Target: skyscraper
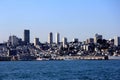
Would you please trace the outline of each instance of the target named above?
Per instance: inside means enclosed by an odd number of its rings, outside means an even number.
[[[30,43],[30,30],[24,30],[24,42],[26,43]]]
[[[56,33],[56,44],[59,44],[60,40],[60,34],[58,33]]]
[[[53,33],[51,31],[48,35],[48,43],[51,44],[53,43]]]
[[[67,38],[65,36],[62,40],[63,46],[64,48],[67,44]]]
[[[114,43],[117,47],[118,46],[120,45],[120,37],[116,36],[114,39]]]

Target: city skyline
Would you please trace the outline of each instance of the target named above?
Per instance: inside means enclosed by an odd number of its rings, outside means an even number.
[[[25,42],[25,44],[34,43],[36,45],[40,43],[38,42],[42,43],[46,43],[46,42],[50,44],[57,43],[55,44],[60,44],[58,43],[63,42],[63,44],[67,43],[68,42],[84,42],[84,41],[88,43],[90,42],[97,43],[98,38],[99,39],[104,40],[109,40],[107,41],[114,40],[115,40],[116,43],[114,44],[120,44],[119,40],[116,39],[119,38],[120,40],[120,36],[115,36],[109,39],[103,38],[104,35],[102,35],[97,33],[94,35],[92,36],[94,37],[89,37],[82,41],[83,40],[79,40],[79,38],[73,38],[72,40],[68,40],[67,35],[66,37],[62,37],[61,38],[60,33],[56,32],[55,35],[53,32],[49,32],[48,35],[47,41],[41,42],[41,40],[39,40],[39,37],[34,37],[33,41],[32,39],[31,41],[31,31],[28,29],[24,29],[23,32],[23,38],[21,37],[19,37],[14,34],[15,35],[11,35],[7,38],[9,39],[4,42],[10,42],[10,40],[13,41],[13,45],[15,40],[15,42],[20,40],[21,41]]]
[[[23,0],[19,1],[13,0],[1,0],[0,3],[0,11],[1,9],[0,18],[0,42],[7,41],[9,36],[11,35],[15,35],[23,39],[23,30],[25,29],[29,29],[31,32],[31,42],[33,42],[34,38],[38,37],[41,43],[42,42],[46,42],[48,37],[49,36],[47,36],[49,32],[53,32],[53,34],[59,32],[61,38],[66,37],[68,38],[68,41],[72,41],[73,38],[77,38],[81,41],[86,40],[86,39],[91,37],[93,38],[96,33],[97,33],[104,36],[102,37],[106,39],[113,38],[115,37],[113,36],[120,36],[119,30],[120,24],[120,1],[118,0],[96,0],[98,1],[90,0],[91,1],[85,0],[74,0],[76,1],[70,0],[57,0],[59,1],[51,0],[45,0],[47,1],[41,0],[31,0],[27,1]]]

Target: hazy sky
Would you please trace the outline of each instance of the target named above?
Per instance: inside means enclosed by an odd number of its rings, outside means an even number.
[[[61,37],[67,37],[68,39],[68,41],[70,41],[74,38],[80,38],[78,39],[82,41],[90,37],[94,37],[94,34],[97,33],[102,34],[104,38],[108,38],[106,39],[112,38],[115,36],[120,36],[120,0],[0,0],[0,42],[7,41],[10,34],[11,35],[15,35],[21,38],[23,38],[23,33],[24,29],[30,29],[31,33],[31,42],[33,42],[33,39],[36,37],[40,38],[40,41],[43,42],[47,41],[48,33],[53,31],[54,37],[56,32],[59,32]]]

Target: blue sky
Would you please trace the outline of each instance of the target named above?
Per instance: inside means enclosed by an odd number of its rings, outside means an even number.
[[[21,38],[23,38],[23,30],[26,29],[30,29],[31,33],[31,42],[33,42],[33,40],[35,37],[39,37],[41,42],[43,42],[47,41],[48,33],[53,31],[54,37],[56,32],[59,32],[61,37],[67,37],[68,39],[68,41],[70,41],[74,38],[78,38],[82,41],[90,37],[94,37],[94,34],[97,33],[101,34],[105,38],[107,39],[112,38],[115,36],[120,36],[120,0],[0,0],[0,42],[7,41],[10,34],[11,35],[15,35]]]

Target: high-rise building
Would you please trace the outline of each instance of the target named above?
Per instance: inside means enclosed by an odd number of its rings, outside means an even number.
[[[79,42],[78,38],[73,38],[73,42],[79,43],[77,42]]]
[[[58,33],[56,33],[56,44],[59,44],[60,40],[60,34]]]
[[[95,33],[94,44],[95,42],[96,44],[98,39],[102,39],[102,35],[96,34]]]
[[[65,36],[62,40],[63,46],[64,48],[67,44],[67,38]]]
[[[116,46],[120,46],[120,37],[116,36],[114,39],[114,43]]]
[[[39,44],[39,38],[35,38],[34,41],[34,46],[40,45]]]
[[[24,30],[24,42],[26,43],[30,43],[30,30]]]
[[[48,35],[48,43],[51,44],[53,43],[53,33],[51,31]]]
[[[14,36],[9,36],[8,44],[14,46],[18,45],[19,43],[19,38],[13,35]]]

